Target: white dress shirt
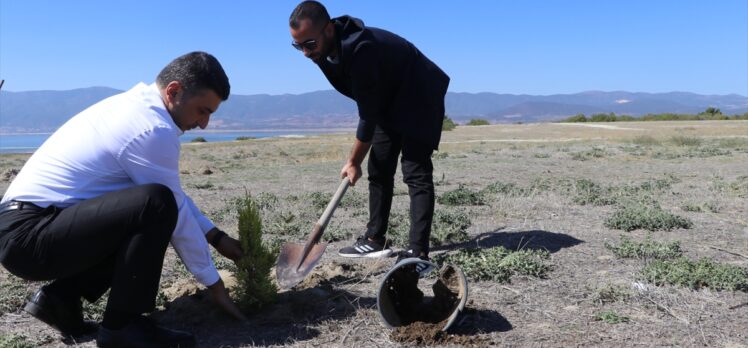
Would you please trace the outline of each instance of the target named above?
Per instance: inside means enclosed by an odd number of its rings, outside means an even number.
[[[13,181],[3,197],[2,202],[13,200],[31,202],[41,207],[52,205],[63,208],[111,192],[149,183],[160,183],[170,188],[174,194],[178,209],[178,221],[170,242],[188,269],[202,285],[211,285],[218,281],[219,276],[211,258],[207,242],[203,235],[216,226],[205,217],[181,188],[179,173],[180,141],[178,137],[183,133],[174,122],[163,103],[157,85],[140,83],[128,91],[108,98],[92,106],[73,117],[48,138],[42,146],[33,154]]]

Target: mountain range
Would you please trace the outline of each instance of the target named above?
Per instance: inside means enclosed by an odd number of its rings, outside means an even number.
[[[704,111],[708,107],[714,107],[729,115],[748,113],[748,97],[735,94],[723,95],[706,95],[684,92],[657,93],[588,91],[574,94],[561,94],[542,96],[487,93],[465,93],[449,92],[446,97],[446,114],[460,124],[474,118],[482,118],[494,123],[540,122],[557,120],[581,113],[587,115],[613,112],[619,115],[639,116],[652,113],[688,113],[693,114]],[[333,90],[325,90],[307,93],[274,95],[263,94],[253,95],[232,95],[212,117],[210,129],[343,128],[355,127],[357,120],[357,110],[354,102]],[[123,91],[105,87],[91,87],[64,91],[28,91],[22,92],[0,91],[0,132],[36,132],[53,131],[72,116],[98,101]]]

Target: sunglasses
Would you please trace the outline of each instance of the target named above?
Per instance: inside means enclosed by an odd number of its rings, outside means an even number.
[[[290,44],[296,49],[302,52],[305,48],[311,51],[315,50],[318,46],[317,40],[315,39],[311,39],[300,43],[294,42]]]

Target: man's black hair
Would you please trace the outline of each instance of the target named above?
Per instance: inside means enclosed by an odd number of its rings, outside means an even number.
[[[181,56],[175,59],[166,66],[162,70],[158,75],[156,81],[160,88],[165,88],[171,81],[178,81],[182,86],[186,94],[189,95],[196,93],[204,89],[208,89],[213,91],[224,101],[228,99],[230,92],[230,85],[227,77],[221,65],[215,57],[205,52],[195,51]]]
[[[289,25],[294,29],[298,29],[302,20],[307,19],[311,20],[312,24],[316,27],[330,22],[330,17],[325,7],[317,1],[310,0],[301,2],[293,11],[289,19]]]

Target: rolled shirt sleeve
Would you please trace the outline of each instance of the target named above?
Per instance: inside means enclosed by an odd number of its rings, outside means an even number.
[[[179,177],[179,165],[180,145],[173,129],[163,128],[156,128],[138,136],[124,146],[118,154],[117,158],[121,165],[136,185],[155,183],[162,184],[170,188],[174,195],[178,209],[178,218],[176,227],[172,235],[171,243],[188,270],[193,274],[197,281],[206,286],[211,285],[219,280],[219,275],[213,263],[205,236],[206,232],[216,226],[207,218],[203,215],[188,196],[182,190]]]

